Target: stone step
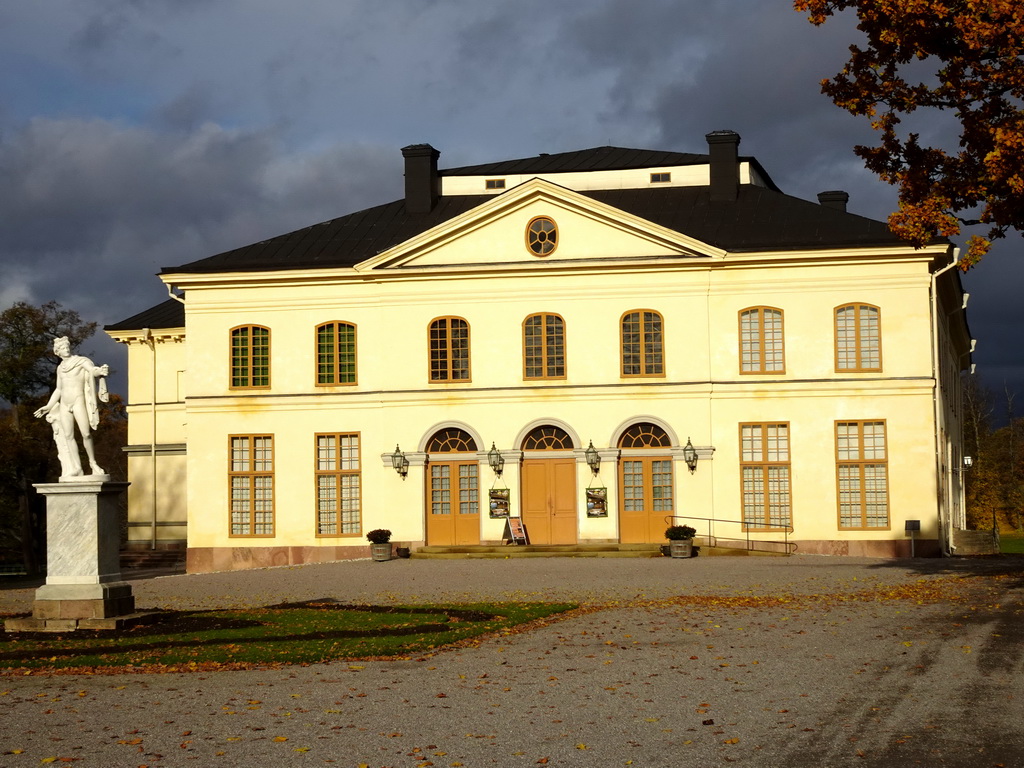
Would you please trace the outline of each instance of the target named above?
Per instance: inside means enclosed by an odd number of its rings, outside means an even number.
[[[620,551],[645,551],[660,550],[660,544],[651,544],[586,543],[582,544],[544,545],[449,545],[445,546],[437,545],[427,545],[417,548],[415,552],[430,553],[453,552],[504,552],[508,550],[515,550],[525,552],[579,552],[586,551],[597,552]]]
[[[998,535],[990,530],[953,530],[954,556],[960,556],[996,555],[1000,553],[1000,549]]]
[[[576,545],[552,545],[442,546],[430,545],[417,548],[409,555],[413,559],[499,559],[553,557],[655,558],[665,556],[660,544],[580,544]],[[696,553],[700,556],[764,556],[771,557],[786,556],[784,552],[756,550],[725,546],[701,546],[699,540],[695,542]]]
[[[184,567],[186,554],[184,550],[121,550],[120,555],[120,567],[127,570]]]
[[[662,556],[661,546],[654,544],[610,544],[549,545],[443,546],[430,545],[418,548],[411,553],[411,558],[420,559],[496,559],[538,557],[611,557],[646,558]]]

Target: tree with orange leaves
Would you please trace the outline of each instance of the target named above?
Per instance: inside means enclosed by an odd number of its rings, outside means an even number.
[[[1024,4],[1019,0],[794,0],[794,6],[816,26],[846,9],[855,9],[867,46],[850,45],[851,57],[840,73],[822,82],[822,91],[840,107],[853,114],[867,117],[880,136],[879,145],[854,147],[869,169],[888,183],[899,186],[899,209],[890,216],[889,224],[896,233],[919,248],[936,236],[956,236],[964,225],[984,224],[989,228],[984,236],[972,235],[960,268],[969,270],[989,249],[992,241],[1012,230],[1024,233]],[[901,117],[924,109],[950,110],[960,125],[959,148],[951,149],[922,145],[919,133],[903,132]]]

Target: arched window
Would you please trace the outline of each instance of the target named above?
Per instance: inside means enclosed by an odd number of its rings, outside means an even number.
[[[663,319],[659,313],[651,310],[636,310],[624,314],[621,320],[621,372],[623,377],[664,376],[663,333]]]
[[[427,445],[427,453],[474,452],[479,450],[472,436],[464,430],[457,428],[446,428],[434,433]]]
[[[665,430],[656,425],[648,423],[640,423],[632,426],[623,433],[619,440],[619,448],[632,448],[671,447],[671,441]]]
[[[561,428],[550,425],[537,427],[524,438],[522,445],[522,450],[555,450],[574,449],[572,438]]]
[[[535,314],[526,318],[523,324],[524,366],[524,379],[562,379],[566,377],[565,358],[565,338],[564,321],[560,316],[553,314]]]
[[[850,304],[835,308],[835,357],[836,371],[881,371],[880,309],[876,306],[865,304]]]
[[[784,359],[783,310],[769,307],[752,307],[739,312],[740,360],[740,373],[783,373],[785,368]]]
[[[444,317],[433,320],[429,326],[429,356],[431,381],[470,381],[470,345],[469,326],[466,320],[456,317]]]
[[[265,327],[252,325],[234,328],[230,332],[231,358],[231,388],[268,388],[270,384],[270,330]]]
[[[356,384],[356,327],[352,324],[341,322],[330,322],[317,327],[316,332],[317,358],[317,385]]]

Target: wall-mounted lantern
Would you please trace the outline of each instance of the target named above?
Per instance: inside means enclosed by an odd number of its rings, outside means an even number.
[[[593,474],[597,475],[600,469],[601,460],[598,452],[593,445],[592,440],[585,452],[585,459]]]
[[[393,467],[402,478],[404,480],[408,473],[409,462],[405,454],[400,449],[396,443],[396,449],[391,458]]]
[[[698,455],[689,437],[683,449],[683,458],[691,474],[695,472],[698,461]]]
[[[492,441],[492,447],[487,455],[489,466],[499,478],[502,474],[505,461],[502,455],[496,448],[495,444]]]
[[[963,457],[963,469],[966,470],[970,469],[973,465],[973,457],[968,455]]]

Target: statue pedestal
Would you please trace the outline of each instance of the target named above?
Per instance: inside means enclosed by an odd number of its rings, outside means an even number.
[[[128,486],[128,482],[111,482],[108,475],[70,478],[62,482],[35,484],[35,488],[46,497],[47,517],[47,582],[36,590],[32,618],[7,620],[6,631],[37,631],[60,632],[82,629],[113,629],[124,625],[115,618],[133,614],[135,605],[131,585],[121,579],[119,557],[121,535],[118,501]]]

